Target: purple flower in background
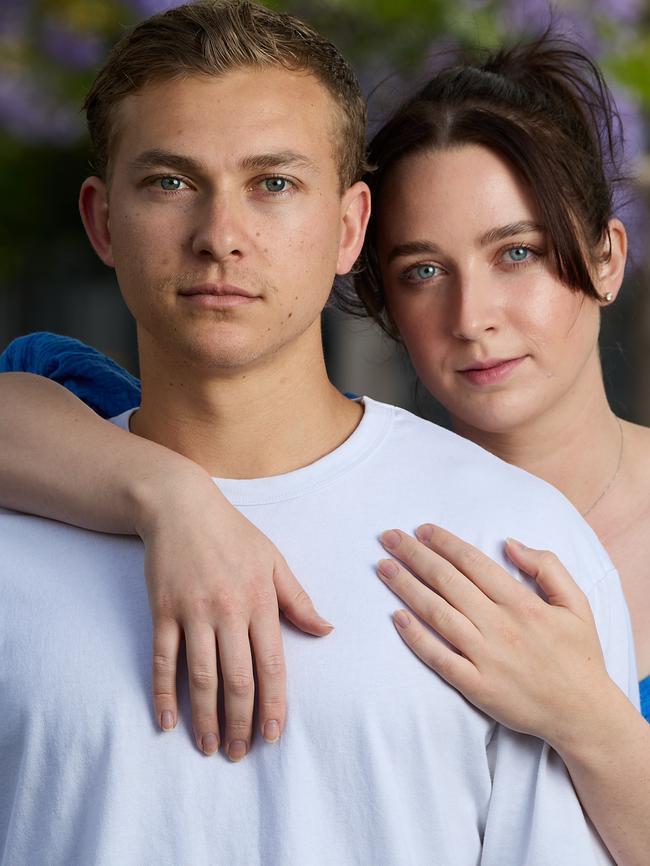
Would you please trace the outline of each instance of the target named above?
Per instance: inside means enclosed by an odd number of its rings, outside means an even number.
[[[31,7],[32,3],[27,0],[3,0],[0,4],[0,36],[4,38],[12,39],[21,37],[25,31],[31,14]]]
[[[628,233],[631,265],[639,264],[643,259],[647,244],[647,235],[649,227],[649,217],[647,209],[638,189],[631,183],[623,183],[614,188],[614,213],[625,223]],[[612,90],[621,119],[624,136],[624,145],[620,153],[622,175],[633,177],[638,162],[646,151],[647,143],[643,118],[640,105],[625,91],[613,86]]]
[[[184,0],[127,0],[129,6],[135,11],[145,17],[152,15],[158,12],[165,11],[176,6],[181,5]]]
[[[83,70],[97,66],[104,55],[104,42],[94,33],[83,33],[73,29],[62,22],[51,19],[45,22],[42,31],[42,41],[43,47],[49,56],[56,61],[72,69]]]
[[[552,24],[556,32],[577,42],[589,53],[596,56],[602,52],[602,46],[595,29],[593,17],[586,9],[564,8],[554,5],[545,0],[507,0],[498,14],[502,25],[507,34],[539,33]],[[618,0],[622,3],[626,0]]]
[[[613,22],[625,24],[634,24],[639,21],[643,12],[645,0],[594,0],[593,9],[599,14]]]
[[[5,73],[0,79],[0,126],[15,138],[33,143],[48,143],[65,146],[74,143],[79,137],[83,128],[81,117],[77,111],[68,106],[55,103],[50,94],[25,75],[9,75]]]

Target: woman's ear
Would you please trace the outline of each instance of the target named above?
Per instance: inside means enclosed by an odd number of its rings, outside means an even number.
[[[597,288],[602,301],[606,304],[612,303],[616,298],[622,284],[626,265],[628,243],[625,227],[619,219],[611,219],[608,224],[608,241],[606,245],[607,258],[599,263],[598,267]]]
[[[79,198],[79,208],[82,221],[87,235],[95,251],[103,262],[110,267],[114,267],[112,251],[108,202],[108,193],[106,183],[97,176],[91,176],[86,179],[81,187]]]

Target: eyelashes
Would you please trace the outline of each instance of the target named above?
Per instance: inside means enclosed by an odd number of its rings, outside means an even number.
[[[519,243],[510,245],[499,250],[495,258],[496,263],[511,272],[526,268],[539,262],[545,255],[544,251],[527,243]],[[400,279],[411,286],[423,285],[440,278],[448,272],[440,265],[430,261],[423,261],[411,265],[400,274]]]

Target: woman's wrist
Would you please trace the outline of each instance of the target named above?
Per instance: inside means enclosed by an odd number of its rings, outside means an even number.
[[[126,493],[127,503],[126,510],[133,531],[144,540],[159,527],[162,519],[181,510],[185,512],[201,495],[201,491],[208,490],[218,495],[218,491],[209,475],[202,467],[185,457],[161,446],[156,446],[158,450],[155,460],[147,460],[146,469],[132,474],[127,484]]]
[[[642,720],[637,710],[619,688],[609,677],[604,677],[600,684],[591,689],[575,713],[563,713],[562,722],[548,739],[549,744],[555,749],[570,769],[592,770],[599,765],[608,761],[618,748],[628,726],[637,726]]]

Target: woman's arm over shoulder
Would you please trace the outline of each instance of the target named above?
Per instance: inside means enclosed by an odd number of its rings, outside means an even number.
[[[105,421],[60,384],[30,373],[7,373],[0,376],[0,505],[99,531],[140,534],[146,547],[145,569],[153,621],[153,691],[157,717],[164,730],[176,725],[176,669],[181,637],[185,632],[190,682],[205,682],[205,671],[213,671],[208,688],[190,689],[196,744],[209,755],[223,742],[233,760],[242,757],[250,746],[254,690],[253,660],[257,671],[258,714],[260,730],[267,740],[276,740],[283,730],[286,710],[283,654],[277,607],[297,626],[314,635],[325,635],[332,629],[316,612],[308,596],[274,545],[224,498],[206,471],[185,457]],[[222,657],[226,723],[221,732],[217,717],[217,665],[214,636]],[[236,685],[248,669],[247,692]]]
[[[62,385],[77,396],[103,418],[115,416],[140,403],[140,385],[138,380],[108,356],[76,339],[48,332],[36,332],[14,339],[0,355],[0,372],[23,372],[36,374],[50,379]]]

